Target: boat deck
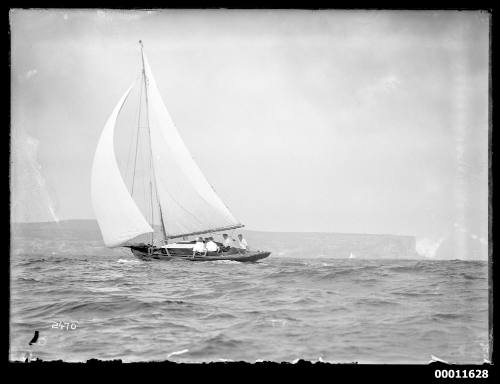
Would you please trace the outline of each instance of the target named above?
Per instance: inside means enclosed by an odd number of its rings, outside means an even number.
[[[254,262],[265,258],[269,256],[271,252],[261,251],[249,251],[243,252],[233,249],[227,252],[215,253],[204,255],[197,255],[193,256],[192,253],[176,253],[170,250],[168,254],[162,249],[157,248],[149,252],[147,247],[130,247],[133,254],[137,257],[142,260],[180,260],[178,259],[189,261],[218,261],[223,260],[245,262]]]

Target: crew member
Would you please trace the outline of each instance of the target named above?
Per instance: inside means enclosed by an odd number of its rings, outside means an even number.
[[[204,240],[200,237],[198,237],[196,242],[193,248],[193,257],[196,255],[201,255],[205,256],[207,252],[207,248],[206,248]]]
[[[236,241],[228,236],[228,234],[224,233],[223,236],[223,245],[222,250],[225,252],[230,250],[232,243],[232,241]]]
[[[244,251],[244,252],[249,250],[248,244],[245,239],[244,239],[242,234],[238,234],[239,248]]]
[[[219,246],[213,241],[213,237],[209,237],[208,240],[208,242],[206,244],[206,250],[209,252],[219,252]]]

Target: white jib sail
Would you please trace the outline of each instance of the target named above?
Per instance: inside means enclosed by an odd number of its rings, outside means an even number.
[[[114,144],[114,130],[117,117],[132,87],[132,85],[122,97],[107,120],[98,143],[93,164],[91,180],[91,196],[95,214],[106,246],[111,247],[116,247],[139,235],[153,232],[152,228],[148,223],[132,198],[123,180],[115,157]]]
[[[149,123],[151,135],[151,145],[156,184],[165,230],[167,237],[176,237],[191,234],[234,228],[243,226],[237,221],[212,188],[195,162],[179,134],[164,104],[147,60],[144,54],[144,62],[146,78],[149,110]]]

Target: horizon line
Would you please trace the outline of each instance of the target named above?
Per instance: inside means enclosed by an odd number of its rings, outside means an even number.
[[[374,233],[352,232],[346,232],[324,231],[294,231],[272,230],[268,230],[252,229],[244,228],[248,231],[258,232],[281,233],[297,233],[304,234],[311,233],[316,233],[331,234],[329,233],[348,235],[362,235],[385,236],[411,237],[417,238],[417,235],[398,234],[382,233]],[[60,224],[61,222],[80,221],[92,221],[97,223],[97,219],[87,218],[83,218],[81,219],[64,219],[56,221],[55,220],[45,221],[32,221],[28,222],[18,221],[11,221],[11,224]],[[162,225],[160,223],[153,225],[156,226]]]

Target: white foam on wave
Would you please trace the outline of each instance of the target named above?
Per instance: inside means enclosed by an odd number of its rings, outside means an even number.
[[[211,263],[218,264],[240,264],[240,262],[233,260],[213,260],[215,261],[210,261]]]
[[[138,263],[141,261],[134,259],[120,259],[116,262],[123,263]]]
[[[112,287],[94,287],[92,288],[87,288],[88,291],[93,292],[103,292],[107,293],[116,292],[121,292],[122,290],[118,288]]]
[[[275,324],[280,324],[283,328],[286,325],[287,321],[288,320],[282,319],[269,319],[269,322],[271,322],[272,326],[275,327]]]
[[[329,267],[333,265],[333,264],[322,262],[304,262],[303,265],[309,267],[319,267],[317,266],[325,267]]]

